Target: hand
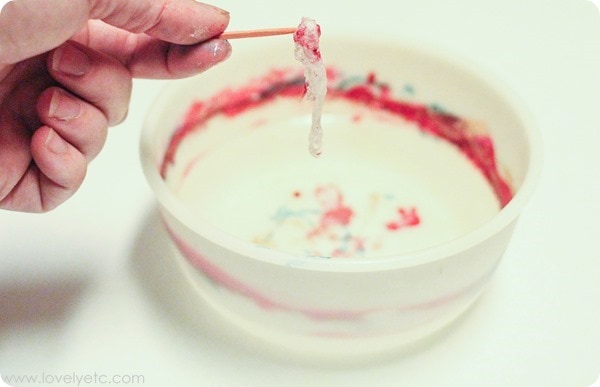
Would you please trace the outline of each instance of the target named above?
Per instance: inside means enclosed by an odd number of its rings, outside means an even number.
[[[126,115],[130,97],[133,77],[156,78],[175,78],[193,75],[205,70],[228,57],[232,48],[226,40],[213,39],[224,31],[229,21],[228,13],[216,7],[190,0],[15,0],[5,5],[0,14],[0,208],[31,212],[43,212],[54,208],[69,198],[82,183],[89,162],[97,155],[104,143],[108,127],[122,121]]]

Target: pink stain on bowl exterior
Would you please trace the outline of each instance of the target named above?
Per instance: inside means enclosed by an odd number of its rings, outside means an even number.
[[[166,227],[172,239],[180,252],[195,269],[214,284],[232,293],[249,300],[264,311],[268,312],[273,311],[285,312],[295,315],[300,315],[315,321],[354,321],[364,319],[370,315],[390,311],[402,314],[440,308],[461,300],[474,293],[479,291],[493,272],[493,269],[466,287],[437,298],[413,304],[355,310],[306,308],[292,305],[273,299],[233,276],[208,259],[202,254],[194,249],[175,233],[165,222]]]
[[[207,259],[200,253],[190,246],[180,238],[167,226],[169,233],[179,250],[188,261],[198,270],[215,284],[236,294],[252,301],[258,306],[265,310],[277,310],[289,312],[298,313],[315,320],[351,320],[358,319],[364,316],[369,311],[353,311],[313,309],[295,308],[274,300],[254,289],[250,286],[237,279]]]

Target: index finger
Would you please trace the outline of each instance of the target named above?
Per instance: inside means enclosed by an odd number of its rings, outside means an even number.
[[[211,5],[190,0],[55,0],[51,2],[44,0],[13,0],[5,5],[0,13],[0,63],[11,64],[48,51],[58,46],[82,29],[90,19],[99,19],[116,27],[135,33],[145,33],[158,39],[177,44],[194,44],[218,35],[224,31],[229,21],[229,13]]]
[[[189,45],[203,41],[222,33],[228,25],[229,19],[228,12],[212,5],[191,0],[94,0],[94,5],[90,13],[90,18],[99,19],[116,27],[135,33],[145,33],[158,39],[173,43]]]

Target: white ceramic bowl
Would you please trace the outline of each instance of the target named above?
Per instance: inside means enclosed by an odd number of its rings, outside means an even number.
[[[343,71],[349,83],[354,75],[374,73],[398,98],[485,123],[494,144],[500,171],[513,188],[514,197],[499,211],[493,191],[478,169],[451,144],[422,134],[416,126],[350,104],[326,105],[323,119],[324,155],[316,161],[307,152],[310,106],[296,97],[228,117],[216,117],[183,142],[165,183],[160,168],[174,133],[194,100],[205,100],[227,88],[241,89],[273,68],[300,68],[293,58],[293,42],[281,39],[264,40],[233,54],[227,62],[195,78],[170,84],[148,112],[141,140],[142,164],[148,181],[156,196],[166,225],[181,258],[183,270],[208,301],[244,329],[289,349],[312,355],[361,356],[396,348],[432,334],[459,316],[476,299],[492,275],[509,242],[517,218],[531,194],[540,169],[540,146],[538,135],[520,100],[499,81],[448,55],[404,44],[322,38],[324,62]],[[319,199],[312,188],[324,182],[347,191],[347,200],[353,199],[355,220],[369,223],[355,214],[366,209],[365,195],[381,200],[400,197],[408,208],[418,208],[421,224],[400,234],[373,234],[372,224],[347,231],[341,223],[328,230],[328,235],[353,237],[362,232],[374,241],[366,249],[378,250],[368,255],[355,249],[342,257],[325,258],[306,251],[323,245],[295,246],[292,227],[320,227],[317,218],[294,221],[282,226],[288,219],[273,221],[283,206],[292,214],[295,199],[285,194],[296,187],[303,194],[304,206],[314,208]],[[359,171],[346,177],[343,170]],[[192,189],[183,188],[190,179]],[[381,212],[374,218],[385,220]]]

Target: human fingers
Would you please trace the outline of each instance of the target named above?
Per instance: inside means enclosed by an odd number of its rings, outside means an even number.
[[[210,5],[190,0],[55,0],[50,3],[46,0],[13,0],[2,8],[0,15],[0,63],[15,63],[50,50],[61,44],[83,28],[89,19],[99,19],[116,27],[135,33],[145,33],[158,39],[179,44],[194,44],[218,35],[224,31],[229,21],[229,14],[225,11]]]
[[[62,138],[51,127],[43,126],[35,131],[31,139],[31,155],[34,161],[23,174],[17,183],[5,197],[0,200],[0,208],[28,212],[45,212],[53,209],[71,197],[81,184],[86,174],[87,164],[86,158],[74,147]]]
[[[108,121],[103,112],[95,106],[58,87],[51,87],[42,92],[38,99],[36,107],[40,121],[54,130],[60,137],[73,146],[84,156],[89,163],[100,151],[104,144],[107,136]]]
[[[160,40],[178,44],[191,45],[208,39],[223,33],[229,22],[229,12],[212,5],[192,0],[96,0],[90,2],[94,4],[91,11],[92,19],[99,19],[113,26],[135,33],[144,33]]]
[[[0,12],[0,63],[13,64],[45,52],[57,46],[84,27],[89,18],[89,12],[85,1],[55,1],[49,2],[45,0],[13,0],[5,5]]]
[[[76,42],[68,41],[50,53],[47,60],[47,66],[51,76],[64,87],[99,109],[105,116],[107,125],[114,125],[122,121],[126,116],[131,95],[132,83],[131,75],[121,62],[112,57],[95,51]]]
[[[179,45],[156,39],[145,34],[133,34],[100,21],[95,20],[89,22],[85,29],[76,34],[73,39],[83,44],[117,59],[127,67],[134,78],[157,78],[162,79],[179,78],[200,73],[228,58],[231,52],[231,46],[228,41],[220,39],[212,39],[193,45]]]
[[[4,208],[4,200],[11,192],[24,174],[31,162],[31,156],[28,151],[30,140],[30,133],[29,129],[21,125],[15,125],[15,119],[13,114],[8,110],[0,110],[0,208]]]
[[[227,59],[231,53],[231,46],[227,40],[213,39],[197,45],[188,46],[182,45],[176,45],[156,40],[140,46],[133,54],[127,66],[133,76],[137,78],[170,79],[180,78],[198,74]]]
[[[31,148],[32,156],[40,173],[38,177],[39,185],[40,211],[46,211],[51,210],[71,197],[80,186],[84,179],[87,168],[87,161],[85,156],[75,147],[67,141],[55,130],[47,126],[41,126],[32,137]]]

